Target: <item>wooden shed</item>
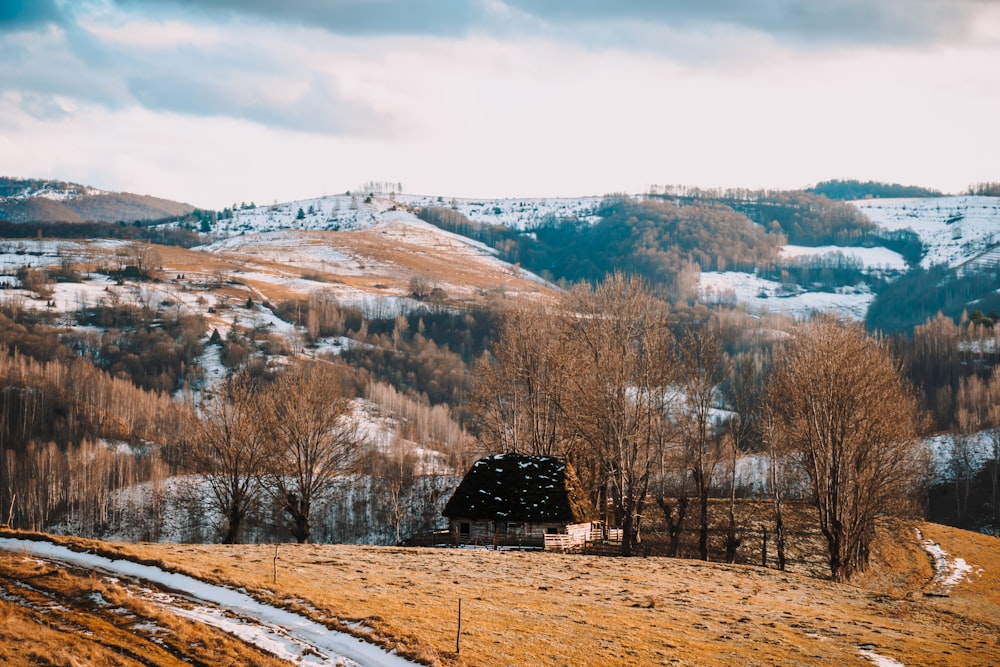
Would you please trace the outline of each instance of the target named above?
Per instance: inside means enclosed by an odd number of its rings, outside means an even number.
[[[585,494],[571,466],[561,458],[512,454],[500,454],[478,460],[470,469],[443,510],[443,515],[449,519],[449,530],[454,543],[529,548],[555,548],[566,550],[582,544],[596,531],[600,533],[600,524],[595,524],[596,512]]]

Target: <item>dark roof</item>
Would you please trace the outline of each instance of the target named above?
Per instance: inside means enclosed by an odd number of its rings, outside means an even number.
[[[511,454],[500,454],[478,460],[465,476],[442,512],[447,518],[500,519],[533,523],[550,522],[578,523],[592,520],[597,517],[591,503],[584,493],[572,467],[560,458]]]

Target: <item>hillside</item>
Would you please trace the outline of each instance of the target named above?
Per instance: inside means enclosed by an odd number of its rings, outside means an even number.
[[[662,558],[608,558],[537,553],[305,545],[253,546],[120,545],[80,541],[87,551],[136,559],[248,592],[258,599],[392,647],[421,663],[439,665],[599,665],[671,664],[686,665],[778,664],[981,665],[1000,661],[998,614],[1000,610],[1000,566],[995,539],[927,523],[881,529],[871,570],[853,587],[775,570]],[[116,645],[131,647],[117,664],[140,664],[142,652],[169,646],[177,658],[189,651],[205,664],[233,664],[205,649],[223,640],[207,638],[216,631],[204,626],[194,635],[178,626],[184,618],[209,619],[223,616],[196,586],[186,593],[175,580],[168,596],[114,575],[120,565],[53,569],[52,563],[39,556],[27,557],[14,551],[0,551],[4,593],[0,606],[6,620],[0,632],[6,664],[31,664],[28,651],[48,646],[94,656],[114,654]],[[228,631],[263,644],[249,617],[259,613],[243,608],[240,623]],[[114,633],[91,634],[117,606],[119,617],[130,620]],[[35,621],[46,626],[29,645],[19,644]],[[462,600],[461,654],[455,654],[458,601]],[[291,658],[288,638],[271,648]],[[58,595],[58,606],[46,601],[46,595]],[[259,654],[247,663],[267,664]],[[188,636],[188,649],[176,640]]]
[[[751,251],[760,230],[731,209],[713,205],[676,206],[658,200],[628,207],[616,198],[605,204],[589,199],[470,202],[431,197],[344,194],[264,206],[246,205],[201,218],[147,228],[184,232],[198,242],[191,248],[118,239],[11,239],[0,243],[0,342],[10,351],[9,382],[22,385],[24,357],[50,365],[30,371],[32,379],[3,408],[32,418],[3,421],[6,446],[26,457],[30,443],[56,443],[71,471],[85,450],[67,451],[87,440],[107,447],[136,471],[132,484],[148,481],[146,451],[125,443],[152,439],[172,463],[170,423],[177,420],[157,406],[171,396],[178,403],[211,395],[216,383],[237,367],[267,376],[297,357],[319,358],[345,369],[359,400],[357,413],[382,456],[397,435],[440,473],[459,474],[472,456],[472,438],[465,431],[474,365],[495,338],[499,311],[508,304],[554,301],[561,290],[521,267],[502,260],[499,249],[423,221],[417,214],[430,205],[449,211],[521,220],[520,229],[566,215],[577,216],[577,225],[591,225],[600,205],[649,217],[643,224],[620,223],[642,234],[618,235],[623,241],[667,245],[675,232],[697,249],[699,215],[744,226],[729,245]],[[768,341],[788,327],[791,319],[756,320],[758,311],[801,317],[815,311],[832,311],[859,319],[894,308],[902,327],[930,316],[911,304],[939,290],[964,308],[963,294],[947,288],[947,265],[933,268],[943,276],[926,285],[900,252],[878,245],[855,246],[775,244],[781,236],[767,234],[772,267],[751,272],[685,270],[683,288],[671,292],[679,318],[717,304],[737,351],[763,327]],[[982,262],[996,208],[995,198],[967,197],[945,200],[868,200],[856,204],[879,208],[886,234],[912,228],[929,256],[953,256],[956,267]],[[204,540],[215,530],[204,514],[180,526],[153,511],[154,520],[126,521],[153,500],[125,495],[120,478],[104,504],[114,507],[114,520],[67,519],[60,499],[54,520],[42,501],[17,509],[19,526],[124,538]],[[372,530],[346,493],[336,519],[324,514],[324,540],[387,543],[434,524],[438,485],[416,486],[408,517]],[[143,431],[138,420],[122,419],[63,390],[66,383],[51,379],[72,362],[91,368],[73,377],[104,377],[94,387],[129,381],[153,395],[115,399],[148,404],[154,428]],[[940,432],[952,428],[953,414],[942,388],[956,393],[958,380],[934,370],[942,362],[957,372],[962,345],[956,335],[951,356],[920,361],[913,382],[927,389],[923,401]],[[34,487],[27,468],[0,494],[3,502]],[[967,247],[955,246],[949,230],[960,213],[966,222]],[[253,540],[282,535],[279,523],[263,517]],[[184,507],[184,484],[167,483],[167,506]],[[980,274],[969,271],[964,281],[978,290],[991,289]],[[954,464],[952,447],[934,458],[940,467]],[[369,499],[375,491],[362,479],[352,492]],[[664,253],[649,252],[650,266],[665,264]],[[20,400],[31,401],[32,411],[22,411]]]
[[[54,181],[0,178],[0,220],[16,223],[33,223],[126,222],[163,220],[187,215],[195,211],[193,206],[156,197],[129,193],[108,192],[76,184]]]

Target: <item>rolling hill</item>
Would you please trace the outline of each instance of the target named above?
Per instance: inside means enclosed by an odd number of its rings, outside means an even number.
[[[193,206],[152,196],[104,191],[77,184],[43,180],[0,178],[0,220],[16,223],[44,223],[115,222],[156,221],[175,218],[187,215],[195,211]]]

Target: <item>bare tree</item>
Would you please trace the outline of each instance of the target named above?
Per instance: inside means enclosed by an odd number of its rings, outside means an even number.
[[[992,461],[988,464],[990,468],[991,490],[991,510],[992,526],[995,534],[998,527],[998,486],[998,479],[1000,470],[1000,405],[993,405],[990,410],[990,419],[992,426],[990,430],[990,443],[992,447]]]
[[[672,557],[678,556],[688,508],[690,503],[688,469],[685,449],[675,445],[671,438],[665,437],[658,455],[659,472],[655,489],[656,494],[655,499],[662,512],[667,526],[669,541],[667,554]]]
[[[274,440],[275,453],[268,477],[269,485],[282,508],[291,518],[291,533],[299,543],[309,542],[311,531],[311,511],[315,501],[331,492],[341,474],[350,472],[358,454],[361,440],[356,422],[352,417],[352,397],[345,387],[344,378],[335,365],[325,362],[301,361],[281,373],[268,392],[268,423],[271,436]]]
[[[777,434],[800,453],[811,482],[821,530],[827,541],[832,579],[844,581],[866,567],[877,516],[902,512],[924,470],[916,464],[921,458],[915,445],[916,402],[885,342],[866,334],[861,325],[821,317],[803,325],[784,350],[779,351],[770,387]]]
[[[757,431],[766,449],[768,460],[768,487],[771,497],[775,520],[775,542],[779,570],[784,570],[786,566],[786,537],[784,528],[783,505],[785,490],[785,473],[790,463],[786,456],[786,449],[782,446],[777,425],[775,402],[781,401],[778,384],[772,384],[767,387],[776,394],[768,394],[760,407],[755,420]],[[766,566],[766,553],[763,561]]]
[[[763,389],[763,385],[760,360],[754,354],[741,354],[734,359],[727,388],[728,403],[732,410],[727,422],[727,431],[730,457],[729,482],[729,495],[726,540],[726,562],[731,563],[735,562],[736,552],[743,539],[739,535],[736,511],[737,478],[739,455],[748,450],[755,428],[755,416]]]
[[[122,276],[130,266],[140,278],[145,279],[151,278],[154,272],[159,266],[161,262],[160,254],[156,247],[147,243],[132,242],[119,247],[115,252],[115,257],[117,264],[117,273]]]
[[[728,361],[725,357],[717,330],[706,327],[685,331],[680,349],[681,382],[684,392],[684,401],[680,416],[686,458],[694,483],[699,502],[699,555],[702,560],[708,560],[708,501],[715,469],[720,459],[718,444],[718,421],[714,414],[718,387],[730,372]]]
[[[482,358],[476,368],[476,377],[470,402],[475,417],[474,424],[481,440],[490,451],[547,456],[568,456],[573,443],[561,411],[566,402],[568,362],[562,343],[564,316],[551,308],[531,305],[518,305],[504,312],[498,336],[489,356]]]
[[[622,554],[631,555],[639,545],[641,524],[651,481],[661,449],[675,371],[674,340],[669,328],[666,304],[652,296],[645,284],[637,279],[614,274],[597,287],[581,286],[569,294],[566,310],[573,314],[567,318],[565,346],[570,366],[562,410],[574,435],[589,446],[605,479],[613,508],[623,533]]]
[[[195,420],[193,442],[187,453],[187,463],[190,468],[204,477],[208,487],[208,505],[221,514],[225,521],[222,543],[231,544],[239,542],[242,525],[248,513],[259,502],[263,489],[262,480],[272,458],[271,441],[262,415],[266,414],[257,382],[244,372],[227,379],[212,397],[201,406],[201,417]]]

